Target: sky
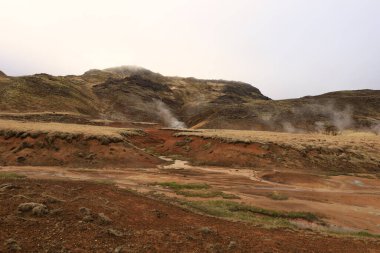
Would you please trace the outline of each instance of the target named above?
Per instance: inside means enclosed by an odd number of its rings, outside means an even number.
[[[258,88],[266,95],[274,99],[293,98],[339,90],[362,89],[380,89],[380,0],[137,0],[60,0],[0,0],[0,70],[13,76],[47,73],[55,75],[81,74],[90,69],[100,69],[123,65],[133,65],[140,66],[165,75],[215,79],[237,80],[249,83]]]

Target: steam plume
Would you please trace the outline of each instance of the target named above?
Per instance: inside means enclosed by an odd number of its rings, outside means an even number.
[[[171,111],[166,104],[159,100],[154,100],[156,107],[157,113],[160,118],[164,123],[167,126],[173,128],[186,128],[186,127],[185,123],[177,119]]]

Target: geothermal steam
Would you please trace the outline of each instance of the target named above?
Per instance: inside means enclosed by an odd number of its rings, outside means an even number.
[[[310,131],[324,132],[327,127],[334,126],[338,131],[342,131],[354,127],[352,107],[348,105],[338,108],[334,103],[334,101],[330,101],[323,104],[312,103],[305,105],[291,108],[291,118],[284,121],[284,115],[280,113],[281,114],[269,114],[264,116],[266,117],[261,117],[262,122],[263,122],[271,129],[278,129],[278,125],[282,131],[292,133],[302,133],[308,130],[302,128],[298,128],[292,123],[297,122],[297,119],[316,120],[314,123],[315,124],[314,129],[307,129]]]
[[[154,100],[157,112],[158,115],[165,125],[172,128],[186,128],[186,126],[184,122],[178,120],[171,111],[166,104],[159,100]]]

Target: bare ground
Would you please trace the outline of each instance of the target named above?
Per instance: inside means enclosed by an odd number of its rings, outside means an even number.
[[[302,232],[280,229],[265,229],[238,222],[232,222],[196,214],[174,206],[143,197],[127,191],[112,186],[79,181],[35,180],[24,180],[1,180],[1,184],[9,183],[12,187],[1,192],[0,221],[1,226],[0,235],[0,248],[2,252],[12,252],[11,248],[20,248],[19,252],[377,252],[380,247],[379,241],[325,236],[312,232]],[[46,205],[48,213],[38,216],[34,215],[31,211],[20,211],[19,205],[28,202],[34,202]]]
[[[378,171],[378,137],[368,141],[362,136],[339,142],[339,138],[325,141],[304,139],[297,143],[297,135],[287,136],[293,145],[286,145],[273,139],[252,141],[237,140],[191,135],[195,132],[175,136],[173,130],[146,129],[144,134],[120,135],[120,129],[107,128],[111,134],[105,140],[100,127],[91,139],[85,136],[85,128],[80,127],[82,132],[71,137],[72,129],[60,129],[32,136],[29,129],[18,129],[10,135],[3,131],[0,137],[0,175],[2,187],[0,193],[2,203],[0,207],[0,252],[8,252],[13,247],[21,252],[288,252],[379,252],[380,215],[380,183]],[[308,212],[319,217],[317,222],[293,217],[280,224],[281,219],[268,219],[261,214],[254,214],[255,219],[243,222],[235,217],[214,218],[204,211],[187,206],[183,203],[208,203],[208,201],[227,201],[282,212]],[[20,212],[17,205],[30,202],[44,204],[49,212],[34,216],[33,211]],[[174,183],[178,185],[195,184],[207,185],[207,189],[181,191],[167,186]],[[28,179],[13,180],[13,175],[25,175]],[[302,148],[295,146],[303,142],[310,143]],[[133,193],[124,189],[134,189],[138,194]],[[344,147],[338,146],[347,141]]]

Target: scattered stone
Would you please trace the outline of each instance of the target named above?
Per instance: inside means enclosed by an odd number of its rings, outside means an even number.
[[[92,215],[85,215],[82,220],[85,222],[90,222],[94,221],[94,219]]]
[[[58,208],[58,209],[51,210],[50,213],[52,215],[59,216],[63,214],[63,209],[62,208]]]
[[[85,159],[90,160],[92,160],[96,158],[96,154],[92,153],[91,153],[85,157]]]
[[[27,203],[23,203],[18,206],[18,211],[21,212],[27,212],[32,211],[32,214],[37,216],[41,216],[45,215],[49,212],[47,206],[43,204],[31,202]]]
[[[107,230],[107,233],[113,236],[120,237],[121,237],[125,234],[123,232],[115,229],[110,228],[110,229]]]
[[[156,216],[158,218],[166,217],[168,214],[167,214],[159,210],[155,209],[150,212],[153,212]]]
[[[22,133],[20,137],[23,139],[24,139],[29,136],[29,133],[27,132],[23,132],[25,133]]]
[[[203,234],[208,234],[213,233],[213,230],[208,227],[203,227],[198,230]]]
[[[110,218],[103,213],[98,213],[99,222],[104,225],[110,224],[112,221]]]
[[[229,245],[228,246],[229,251],[230,250],[236,248],[236,242],[234,241],[230,241]]]
[[[17,156],[17,161],[18,163],[22,163],[26,161],[26,158],[22,156],[18,157]]]
[[[215,244],[208,244],[206,247],[207,252],[212,253],[216,253],[223,252],[221,244],[217,243]]]
[[[125,250],[123,250],[124,246],[122,245],[120,246],[119,246],[116,248],[115,248],[113,252],[116,253],[121,253]]]
[[[49,213],[49,211],[46,206],[41,204],[42,205],[39,205],[33,208],[32,210],[32,214],[36,216],[43,216]]]
[[[112,142],[111,141],[108,137],[104,136],[102,136],[101,135],[100,140],[101,145],[108,145]]]
[[[0,185],[0,191],[7,190],[16,189],[21,188],[11,183],[6,183],[4,184]]]
[[[9,239],[5,242],[5,246],[6,246],[9,252],[13,252],[20,251],[21,249],[21,248],[18,243],[17,241],[12,238],[10,239]]]
[[[38,203],[30,202],[28,203],[23,203],[18,206],[18,211],[23,212],[27,212],[31,210],[35,207],[41,204]]]
[[[43,133],[39,131],[35,131],[37,132],[31,132],[30,135],[31,138],[35,139],[41,135]]]
[[[92,213],[90,209],[85,207],[80,207],[79,210],[82,214],[87,215],[91,215],[91,213]]]
[[[49,195],[42,195],[46,198],[45,199],[44,203],[54,203],[52,204],[57,203],[64,202],[64,201]]]

